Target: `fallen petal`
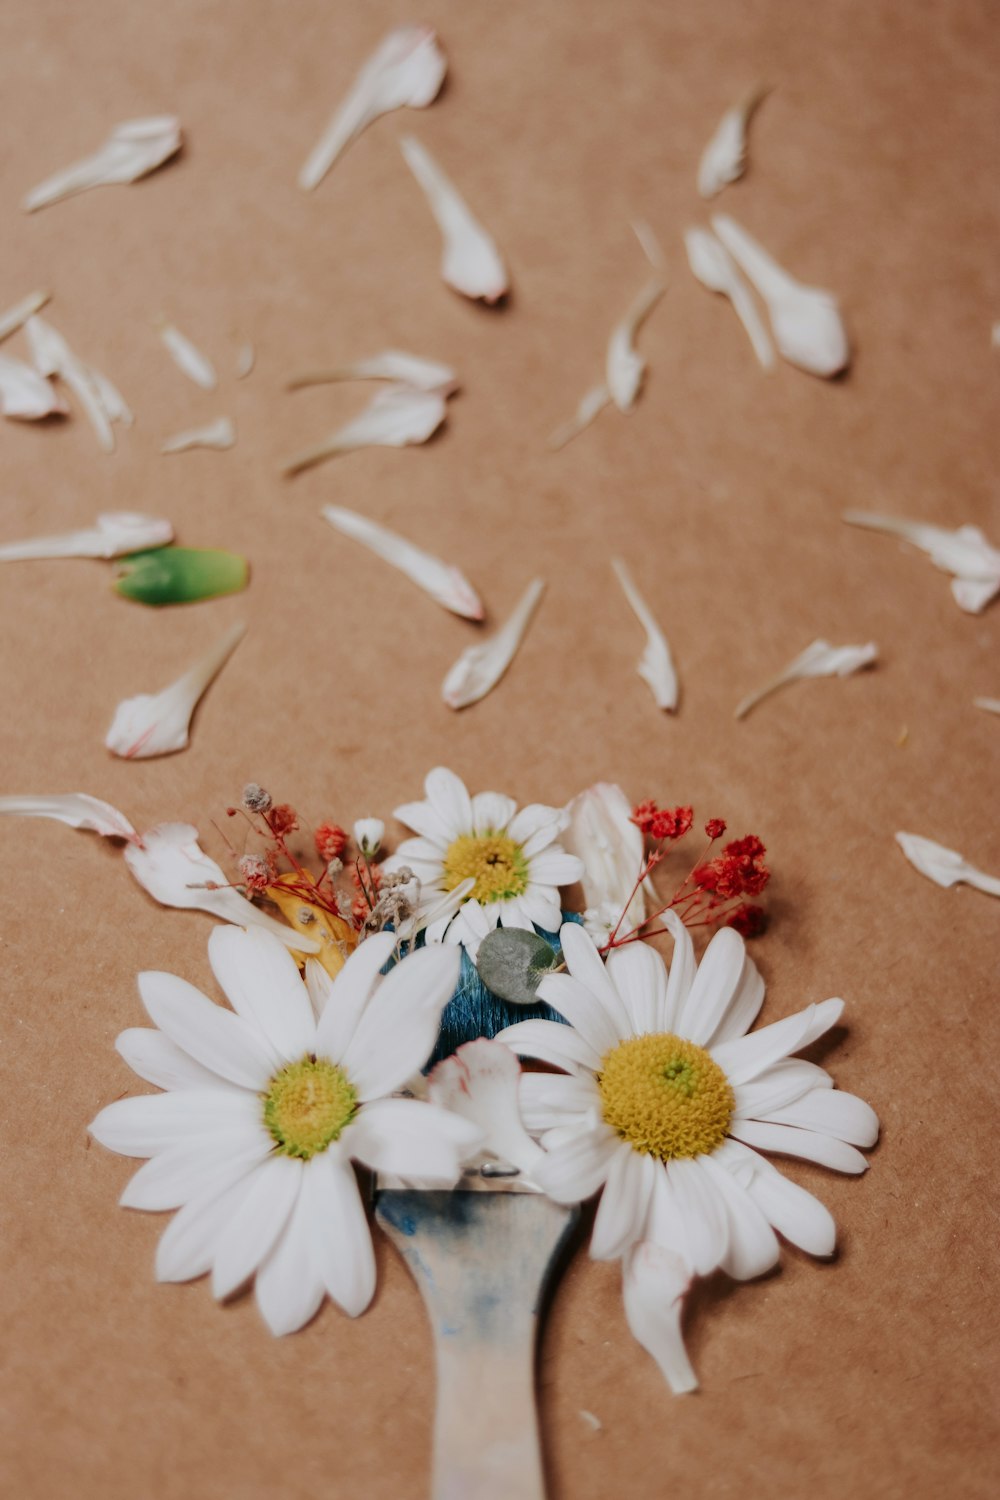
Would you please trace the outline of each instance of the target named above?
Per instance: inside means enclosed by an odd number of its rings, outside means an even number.
[[[50,293],[38,291],[29,294],[0,315],[0,341],[5,339],[22,326],[32,316],[50,301]]]
[[[146,175],[174,155],[181,147],[181,131],[179,121],[172,116],[158,116],[127,121],[115,127],[108,139],[97,152],[48,178],[25,197],[21,207],[28,213],[76,193],[99,185],[131,183]]]
[[[985,711],[997,714],[1000,714],[1000,699],[985,697],[978,697],[973,700],[975,706]]]
[[[447,397],[439,391],[425,391],[402,385],[391,385],[375,396],[370,404],[359,416],[318,445],[300,453],[290,460],[283,471],[288,476],[294,475],[332,456],[371,446],[401,447],[426,442],[444,421],[447,413]]]
[[[690,268],[697,279],[710,290],[725,296],[730,300],[750,339],[759,362],[766,369],[773,368],[775,361],[773,346],[748,290],[733,261],[719,240],[705,230],[693,228],[685,231],[685,241]]]
[[[905,856],[916,869],[939,886],[946,888],[958,883],[963,883],[995,896],[1000,896],[1000,878],[989,876],[970,864],[957,852],[920,836],[899,831],[895,836]]]
[[[359,72],[350,90],[300,172],[298,185],[305,191],[316,187],[348,144],[379,116],[405,106],[423,108],[432,103],[440,90],[447,70],[447,63],[433,30],[419,26],[404,26],[389,33]]]
[[[747,129],[751,116],[768,92],[767,87],[759,84],[751,89],[724,114],[703,153],[698,169],[697,184],[700,195],[707,200],[715,196],[727,185],[739,179],[745,170],[747,149]]]
[[[509,290],[508,273],[494,240],[476,219],[457,190],[423,146],[413,136],[403,136],[400,143],[406,161],[424,193],[444,240],[441,270],[443,280],[464,296],[494,304]]]
[[[937,568],[953,574],[952,593],[961,608],[970,613],[979,613],[1000,590],[1000,551],[992,547],[980,529],[971,525],[962,525],[954,531],[928,523],[918,522],[876,513],[849,511],[842,516],[848,524],[897,536],[924,552]]]
[[[606,384],[602,383],[587,392],[581,400],[574,416],[561,425],[550,435],[547,445],[551,451],[557,451],[566,445],[569,441],[590,424],[611,400],[611,395]]]
[[[442,686],[443,700],[451,708],[457,710],[470,705],[487,695],[503,676],[515,656],[545,587],[544,580],[537,579],[532,582],[508,619],[488,641],[467,648],[449,671]]]
[[[647,644],[637,667],[638,674],[648,683],[658,708],[668,711],[674,711],[678,705],[679,689],[677,675],[666,638],[636,586],[624,562],[614,557],[611,564],[629,604],[647,633]]]
[[[483,1148],[503,1162],[509,1163],[528,1175],[546,1153],[531,1140],[521,1121],[519,1104],[520,1064],[512,1051],[502,1043],[480,1037],[461,1046],[454,1055],[437,1064],[428,1077],[428,1098],[431,1103],[458,1115],[478,1127],[484,1137]]]
[[[735,711],[735,718],[742,719],[763,699],[787,684],[800,679],[807,678],[849,675],[875,662],[879,653],[874,643],[858,646],[832,647],[824,640],[816,640],[780,673],[741,701]]]
[[[48,796],[14,796],[0,797],[0,814],[50,818],[72,827],[95,832],[103,836],[137,841],[138,835],[128,819],[110,804],[85,794],[61,794]]]
[[[479,621],[484,618],[483,605],[477,593],[459,570],[386,528],[355,512],[336,506],[325,506],[321,513],[335,529],[368,547],[371,551],[404,574],[446,609],[465,618]]]
[[[217,388],[218,378],[214,367],[208,358],[179,330],[169,322],[161,321],[158,326],[161,339],[177,366],[186,377],[203,389],[211,390]]]
[[[56,329],[36,315],[29,317],[24,325],[32,361],[39,374],[47,378],[57,377],[65,381],[82,405],[104,452],[114,452],[115,442],[112,425],[116,420],[131,426],[132,415],[117,390],[109,380],[78,357]]]
[[[793,278],[735,221],[725,215],[715,215],[711,222],[716,234],[759,293],[767,306],[776,346],[785,359],[809,373],[829,379],[846,368],[850,359],[849,342],[836,300],[828,291],[803,285]]]
[[[647,283],[634,300],[623,318],[613,330],[607,347],[605,379],[611,398],[620,411],[628,414],[634,407],[646,369],[646,363],[635,347],[634,341],[640,326],[664,293],[666,287],[659,278]]]
[[[0,546],[0,561],[52,558],[83,557],[108,559],[149,548],[160,548],[173,540],[173,528],[169,520],[127,512],[116,512],[99,515],[94,527],[56,535],[29,539]]]
[[[202,427],[185,430],[165,440],[161,446],[161,453],[166,454],[180,453],[195,448],[206,448],[220,450],[230,449],[235,445],[236,437],[234,423],[227,417],[222,417]]]
[[[125,700],[119,704],[105,741],[106,747],[118,756],[129,759],[151,758],[176,752],[186,748],[189,742],[191,720],[196,706],[245,633],[246,626],[241,623],[235,625],[219,640],[185,673],[167,688],[155,695],[143,694]]]
[[[66,415],[69,410],[53,385],[34,368],[23,361],[0,354],[0,413],[6,417],[27,420],[35,420],[55,414]]]
[[[623,1286],[626,1317],[632,1334],[654,1358],[674,1394],[686,1394],[697,1389],[698,1381],[685,1350],[681,1325],[684,1299],[691,1281],[691,1273],[678,1255],[650,1241],[643,1241],[633,1247],[623,1259]]]
[[[450,394],[456,387],[457,373],[449,366],[398,350],[386,350],[374,356],[344,366],[307,372],[292,378],[287,385],[291,391],[319,384],[353,380],[388,380],[423,391],[439,391],[443,394]]]
[[[249,376],[255,367],[256,357],[255,345],[247,341],[239,348],[236,364],[236,379],[243,379]]]

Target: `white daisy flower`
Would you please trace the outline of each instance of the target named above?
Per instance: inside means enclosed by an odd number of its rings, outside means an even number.
[[[675,1390],[692,1390],[697,1383],[682,1347],[680,1305],[692,1274],[706,1275],[718,1268],[741,1280],[770,1270],[780,1255],[776,1232],[812,1255],[830,1255],[835,1243],[835,1224],[824,1204],[780,1174],[758,1151],[787,1154],[853,1174],[868,1166],[858,1148],[875,1144],[878,1118],[862,1099],[836,1090],[826,1070],[793,1056],[835,1025],[844,1007],[840,999],[826,1000],[746,1035],[763,1002],[764,984],[738,933],[726,927],[715,935],[697,967],[690,935],[674,913],[664,914],[675,946],[669,973],[658,953],[641,941],[612,950],[605,965],[591,939],[577,924],[564,925],[560,935],[567,971],[544,978],[539,993],[570,1025],[533,1019],[508,1028],[496,1037],[517,1052],[559,1067],[569,1076],[529,1074],[522,1077],[521,1098],[526,1128],[538,1134],[549,1155],[533,1170],[533,1180],[558,1202],[577,1202],[603,1189],[590,1242],[596,1259],[624,1258],[626,1310],[632,1330],[654,1357]]]
[[[535,804],[518,810],[515,802],[503,794],[488,792],[471,796],[461,778],[442,766],[430,772],[425,781],[426,800],[397,807],[395,816],[419,835],[403,842],[382,868],[389,872],[408,865],[426,890],[449,892],[471,877],[475,883],[469,895],[481,906],[486,931],[502,926],[555,931],[562,922],[558,888],[575,883],[583,873],[583,861],[564,850],[556,840],[569,823],[567,810]],[[427,926],[427,942],[464,942],[465,929],[448,915]]]
[[[439,947],[411,954],[378,979],[395,946],[393,934],[374,934],[357,947],[335,980],[309,960],[304,984],[287,949],[267,932],[229,927],[214,930],[208,943],[211,966],[234,1010],[226,1010],[174,975],[147,971],[138,978],[142,1001],[158,1029],[126,1029],[116,1045],[134,1071],[166,1092],[118,1100],[102,1110],[89,1128],[98,1142],[125,1155],[151,1158],[130,1181],[120,1200],[124,1206],[155,1211],[178,1209],[156,1248],[156,1275],[160,1281],[185,1281],[211,1271],[214,1295],[225,1299],[255,1274],[259,1310],[275,1335],[304,1326],[328,1295],[352,1317],[365,1311],[375,1290],[375,1265],[369,1225],[351,1162],[448,1187],[458,1179],[461,1161],[482,1137],[472,1123],[429,1103],[389,1096],[419,1070],[434,1047],[441,1013],[458,980],[458,952]]]

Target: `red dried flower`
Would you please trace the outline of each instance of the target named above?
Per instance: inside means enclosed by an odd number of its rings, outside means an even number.
[[[767,924],[767,914],[762,907],[745,903],[731,913],[726,924],[734,929],[745,939],[751,939],[759,936],[765,931]]]
[[[650,799],[635,806],[632,810],[630,820],[635,825],[645,834],[649,833],[652,820],[658,810],[655,802]]]
[[[691,807],[679,807],[672,809],[659,808],[654,801],[648,800],[633,807],[630,820],[648,837],[655,841],[674,840],[683,836],[692,827],[693,811]]]
[[[269,869],[265,859],[258,855],[245,855],[239,859],[238,865],[242,881],[250,894],[259,894],[264,892],[269,882]]]
[[[272,807],[267,815],[267,822],[273,834],[282,837],[296,829],[299,824],[298,816],[294,809],[288,804],[279,804]]]
[[[342,857],[348,841],[348,836],[343,828],[333,822],[324,822],[319,825],[315,832],[315,843],[318,855],[326,863],[333,859],[338,859]]]
[[[714,841],[721,837],[726,831],[726,825],[725,821],[719,818],[708,819],[705,825],[705,833],[710,840]]]
[[[713,893],[721,902],[745,895],[758,895],[764,888],[770,877],[770,871],[763,862],[765,847],[758,837],[751,835],[726,845],[722,854],[695,869],[691,878],[700,889]]]

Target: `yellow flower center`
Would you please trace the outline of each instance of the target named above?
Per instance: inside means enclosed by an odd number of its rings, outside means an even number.
[[[474,878],[477,883],[469,895],[482,903],[508,900],[522,895],[528,886],[528,864],[520,845],[505,834],[489,830],[479,835],[469,834],[461,835],[449,846],[444,859],[444,889],[449,892],[467,878]]]
[[[289,1064],[273,1076],[268,1092],[263,1097],[263,1119],[282,1154],[307,1160],[324,1150],[338,1138],[357,1111],[357,1093],[343,1070],[328,1061],[307,1057],[300,1062]]]
[[[726,1075],[705,1049],[668,1032],[627,1039],[604,1056],[598,1081],[604,1120],[637,1151],[664,1160],[710,1153],[724,1141],[733,1112],[735,1099]]]

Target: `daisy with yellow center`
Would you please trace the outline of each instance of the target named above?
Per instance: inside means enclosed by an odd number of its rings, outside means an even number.
[[[370,1232],[352,1163],[447,1188],[459,1178],[462,1159],[483,1139],[477,1126],[434,1104],[389,1096],[418,1072],[436,1044],[440,1017],[459,977],[458,953],[440,946],[412,953],[380,978],[395,949],[393,934],[374,934],[360,943],[334,980],[315,959],[307,961],[305,983],[285,946],[268,932],[227,927],[213,931],[208,958],[233,1010],[226,1010],[174,975],[147,972],[139,977],[140,996],[156,1028],[123,1031],[117,1047],[136,1073],[166,1092],[120,1099],[101,1111],[89,1129],[100,1143],[127,1156],[149,1157],[122,1193],[123,1205],[152,1211],[178,1210],[159,1242],[155,1266],[159,1280],[184,1281],[211,1271],[213,1292],[221,1300],[255,1276],[256,1302],[274,1334],[291,1332],[310,1320],[327,1294],[352,1317],[365,1310],[373,1295],[376,1273]]]
[[[827,1209],[813,1196],[781,1175],[760,1152],[774,1151],[854,1174],[868,1165],[858,1148],[875,1144],[878,1120],[864,1101],[836,1089],[824,1069],[793,1056],[837,1023],[844,1002],[830,999],[747,1035],[763,1003],[764,984],[739,935],[728,927],[715,934],[698,967],[689,933],[673,912],[665,915],[675,949],[669,971],[653,947],[637,941],[611,951],[605,964],[589,934],[575,923],[562,926],[560,937],[567,972],[546,976],[537,991],[569,1024],[529,1019],[497,1036],[517,1053],[563,1069],[563,1074],[524,1074],[519,1088],[524,1122],[548,1153],[532,1171],[533,1181],[558,1202],[574,1203],[601,1191],[590,1247],[594,1258],[623,1260],[625,1309],[633,1333],[655,1357],[675,1392],[698,1385],[680,1337],[681,1308],[691,1278],[720,1268],[740,1280],[766,1273],[779,1258],[778,1233],[813,1255],[829,1255],[835,1247],[835,1226]]]
[[[569,823],[566,810],[535,804],[518,810],[512,799],[497,793],[470,794],[459,777],[442,766],[431,771],[425,782],[426,800],[397,807],[395,815],[418,835],[403,842],[382,867],[388,872],[407,866],[414,872],[425,892],[447,894],[469,880],[474,882],[464,901],[472,904],[467,914],[450,912],[427,927],[426,937],[429,944],[445,940],[464,944],[472,952],[483,934],[499,925],[555,932],[561,921],[560,887],[575,883],[583,873],[583,861],[567,853],[556,840]]]

